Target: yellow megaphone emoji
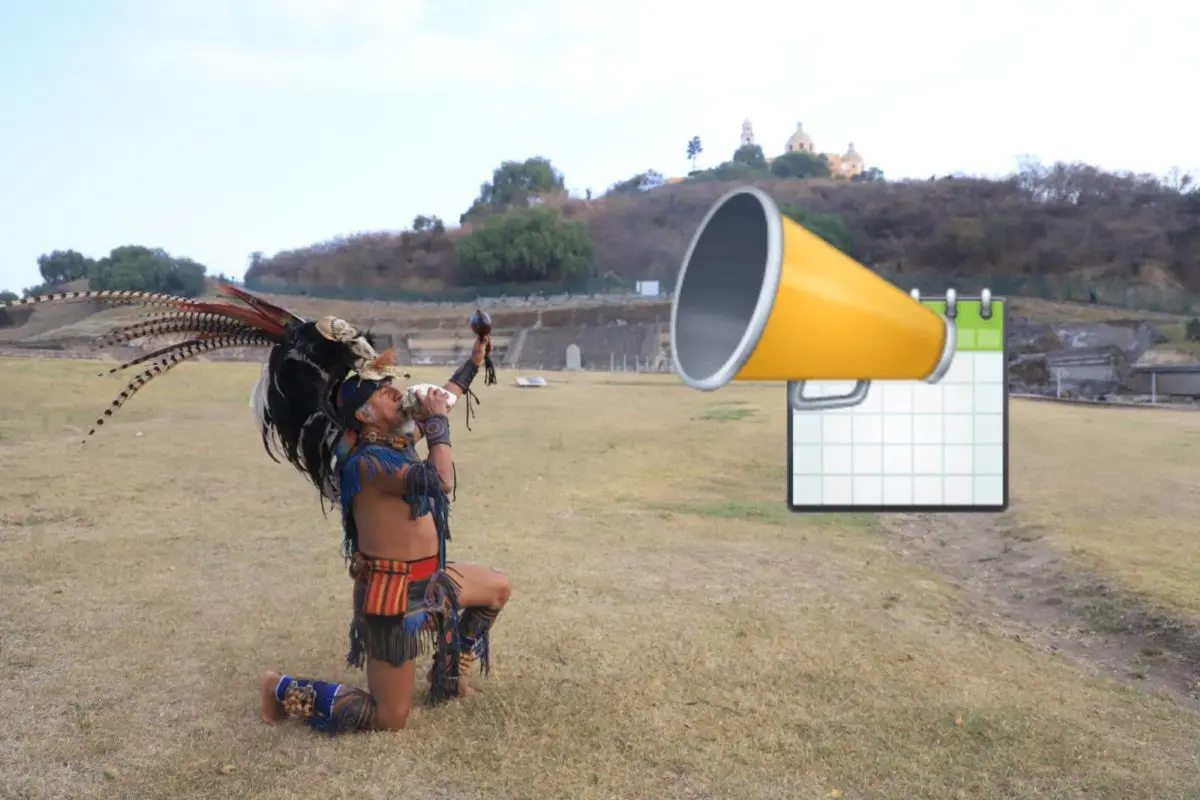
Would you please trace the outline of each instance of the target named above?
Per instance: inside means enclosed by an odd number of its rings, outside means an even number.
[[[717,390],[731,381],[789,381],[789,403],[794,410],[849,407],[865,400],[870,380],[922,380],[936,384],[949,369],[956,347],[956,329],[951,322],[780,213],[770,196],[754,187],[736,188],[718,200],[702,221],[690,245],[678,277],[671,309],[670,340],[674,370],[687,385],[703,391]],[[803,395],[805,380],[855,380],[854,390],[842,396],[808,398]]]

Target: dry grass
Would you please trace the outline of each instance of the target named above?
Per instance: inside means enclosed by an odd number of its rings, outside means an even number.
[[[1014,443],[1012,483],[1015,517],[1080,563],[1116,577],[1119,583],[1158,606],[1200,620],[1200,539],[1195,534],[1200,507],[1197,477],[1200,473],[1200,415],[1168,410],[1104,408],[1013,401],[1011,408],[1011,433]]]
[[[1144,320],[1157,327],[1162,324],[1179,323],[1189,318],[1176,314],[1128,308],[1061,301],[1057,301],[1026,297],[1013,297],[1011,301],[1011,313],[1029,318],[1034,321],[1051,323],[1090,322],[1104,322],[1116,320]]]
[[[1156,330],[1168,339],[1167,344],[1155,349],[1161,352],[1170,353],[1171,360],[1160,359],[1157,363],[1194,363],[1200,355],[1200,341],[1188,340],[1186,331],[1188,318],[1181,318],[1176,321],[1162,324],[1155,324]]]
[[[572,376],[539,391],[486,387],[475,431],[457,430],[459,478],[453,556],[504,568],[512,577],[516,594],[495,630],[496,674],[472,702],[415,715],[407,732],[328,739],[294,727],[272,728],[256,722],[256,676],[264,667],[359,681],[342,668],[351,587],[336,553],[340,532],[296,473],[266,460],[245,406],[257,367],[243,364],[192,364],[152,386],[83,449],[77,436],[117,387],[90,376],[94,363],[0,360],[0,609],[0,700],[10,716],[0,741],[0,797],[71,797],[822,798],[837,789],[843,798],[1196,797],[1200,718],[1170,703],[1095,677],[1073,664],[997,634],[988,620],[970,616],[940,577],[894,554],[872,517],[790,516],[784,507],[784,404],[781,386],[738,386],[707,396],[662,380]],[[1080,451],[1079,470],[1115,475],[1112,457],[1096,458],[1097,445],[1047,446],[1045,437],[1065,436],[1067,411],[1017,407],[1015,463],[1058,476]],[[1191,482],[1135,489],[1125,498],[1108,497],[1108,511],[1146,522],[1150,498],[1175,497],[1154,524],[1189,506]],[[1191,459],[1187,446],[1154,440],[1165,423],[1148,414],[1115,429],[1120,447]],[[1015,498],[1052,520],[1053,494],[1022,475]],[[1063,414],[1062,430],[1042,431],[1035,416]],[[1103,438],[1114,429],[1095,421],[1072,423]],[[1188,550],[1176,550],[1167,563],[1187,564]]]

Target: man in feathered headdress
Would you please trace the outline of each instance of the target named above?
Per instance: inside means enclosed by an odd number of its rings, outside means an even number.
[[[291,715],[322,731],[392,730],[404,727],[412,703],[416,660],[422,652],[434,651],[428,677],[431,702],[439,703],[467,693],[466,671],[476,660],[487,673],[490,627],[510,595],[506,576],[478,566],[448,563],[450,495],[455,483],[448,410],[461,397],[471,398],[470,386],[489,351],[487,336],[480,336],[470,360],[457,370],[445,387],[423,386],[403,388],[397,383],[409,376],[396,365],[394,352],[376,353],[371,337],[336,317],[309,322],[232,286],[223,285],[220,290],[239,304],[201,301],[140,292],[67,293],[17,301],[13,305],[53,301],[90,300],[161,307],[170,311],[111,332],[105,339],[109,344],[167,333],[192,337],[119,366],[150,363],[111,404],[89,435],[148,382],[195,355],[231,347],[270,347],[270,354],[252,398],[268,455],[281,456],[307,476],[327,500],[341,508],[344,533],[343,548],[355,586],[348,664],[366,668],[368,689],[277,673],[266,674],[261,685],[262,716],[273,723]],[[427,442],[429,458],[421,459],[414,446],[421,437]]]

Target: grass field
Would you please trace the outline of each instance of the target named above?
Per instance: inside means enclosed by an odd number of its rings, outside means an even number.
[[[1010,429],[1015,445],[1013,480],[1015,515],[1028,531],[1038,534],[1083,565],[1116,576],[1122,586],[1164,610],[1200,620],[1200,539],[1194,533],[1200,513],[1200,416],[1189,412],[1094,408],[1042,403],[1014,403]]]
[[[351,586],[337,552],[341,532],[296,472],[267,460],[246,404],[258,367],[244,364],[189,364],[150,386],[83,447],[79,437],[122,384],[94,377],[98,363],[0,359],[0,699],[9,716],[0,739],[0,796],[20,798],[666,798],[1180,798],[1200,796],[1200,715],[1173,702],[1094,675],[1074,662],[1005,636],[938,574],[898,554],[876,518],[789,515],[784,505],[784,390],[778,386],[734,386],[715,395],[692,392],[665,378],[571,375],[539,391],[480,386],[483,405],[470,433],[457,417],[455,436],[459,484],[452,555],[508,571],[515,595],[494,630],[494,674],[480,696],[448,708],[416,712],[406,732],[329,738],[258,723],[256,677],[266,668],[357,682],[362,674],[343,671]],[[1198,615],[1195,483],[1200,418],[1179,413],[1093,411],[1013,402],[1014,523],[1162,603]],[[443,379],[446,370],[420,370],[418,377]]]

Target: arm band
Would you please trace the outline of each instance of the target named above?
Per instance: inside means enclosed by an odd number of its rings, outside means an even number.
[[[479,370],[479,367],[469,360],[459,367],[451,377],[450,381],[462,389],[464,393],[469,389],[471,384]]]
[[[430,448],[440,444],[451,445],[451,440],[448,416],[443,415],[431,416],[422,422],[422,428],[427,444]]]

